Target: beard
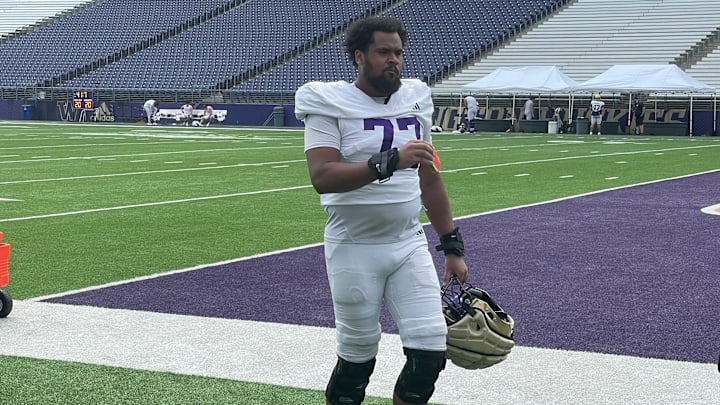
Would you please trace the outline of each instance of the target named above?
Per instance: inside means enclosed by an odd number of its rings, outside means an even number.
[[[391,94],[395,92],[399,89],[401,85],[400,74],[399,69],[396,69],[394,79],[390,79],[386,77],[386,71],[384,71],[380,74],[375,76],[367,75],[366,76],[368,83],[377,91],[382,94]],[[369,73],[372,69],[366,62],[364,70]]]

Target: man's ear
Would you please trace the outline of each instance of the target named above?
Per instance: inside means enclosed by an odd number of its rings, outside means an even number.
[[[357,65],[360,66],[364,64],[364,56],[365,56],[363,51],[358,49],[359,50],[355,50],[354,57],[356,59],[354,59]]]

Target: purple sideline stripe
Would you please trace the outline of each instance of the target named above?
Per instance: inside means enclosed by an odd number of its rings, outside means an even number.
[[[720,348],[720,217],[703,214],[699,209],[719,202],[720,172],[623,189],[537,206],[459,220],[466,243],[472,283],[490,293],[516,321],[516,341],[519,345],[713,363]],[[333,327],[333,317],[321,246],[251,259],[46,300],[50,302],[215,317]],[[398,332],[389,315],[384,309],[380,319],[384,332]],[[434,231],[426,226],[431,247],[438,241]],[[433,251],[437,266],[442,264],[442,256]]]

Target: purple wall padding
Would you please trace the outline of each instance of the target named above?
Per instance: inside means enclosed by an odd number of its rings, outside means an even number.
[[[236,126],[275,126],[274,110],[277,105],[263,104],[231,104],[211,103],[215,109],[223,109],[228,111],[227,118],[221,125]],[[32,112],[30,119],[37,120],[61,121],[61,115],[57,101],[35,100],[0,100],[0,119],[7,120],[24,120],[27,116],[23,106],[31,106]],[[145,115],[140,102],[108,102],[108,106],[115,116],[114,122],[133,122],[145,120]],[[720,130],[714,130],[713,111],[693,110],[693,136],[719,134]],[[454,128],[453,122],[459,120],[458,107],[436,107],[434,115],[435,124],[448,128]],[[295,118],[294,111],[294,105],[290,104],[281,105],[284,114],[283,121],[283,127],[302,127],[303,123]],[[678,117],[663,115],[663,122],[687,122],[687,110],[684,114],[680,112]],[[616,110],[615,116],[623,127],[627,119],[626,110]],[[171,108],[177,104],[178,110],[182,103],[161,103],[161,108]],[[658,117],[653,116],[647,122],[657,121]],[[195,108],[202,108],[206,105],[200,102]],[[717,112],[718,120],[720,123],[720,112]],[[672,110],[677,114],[678,110]],[[613,122],[612,119],[605,122]]]

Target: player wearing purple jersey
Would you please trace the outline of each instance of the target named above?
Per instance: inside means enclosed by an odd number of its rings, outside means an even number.
[[[430,133],[433,105],[429,87],[417,79],[400,79],[407,33],[399,20],[388,17],[373,17],[357,21],[348,30],[343,44],[351,62],[358,70],[356,82],[309,82],[296,92],[296,117],[305,122],[305,151],[311,181],[328,216],[324,236],[325,259],[334,308],[338,358],[326,390],[327,404],[361,404],[374,367],[381,334],[379,315],[384,302],[397,324],[407,361],[398,378],[393,397],[393,404],[426,404],[434,390],[434,385],[446,362],[446,326],[442,311],[439,280],[419,217],[423,209],[442,241],[437,248],[445,253],[444,283],[454,274],[464,281],[467,275],[462,238],[454,223],[442,178],[432,165],[434,153]]]

